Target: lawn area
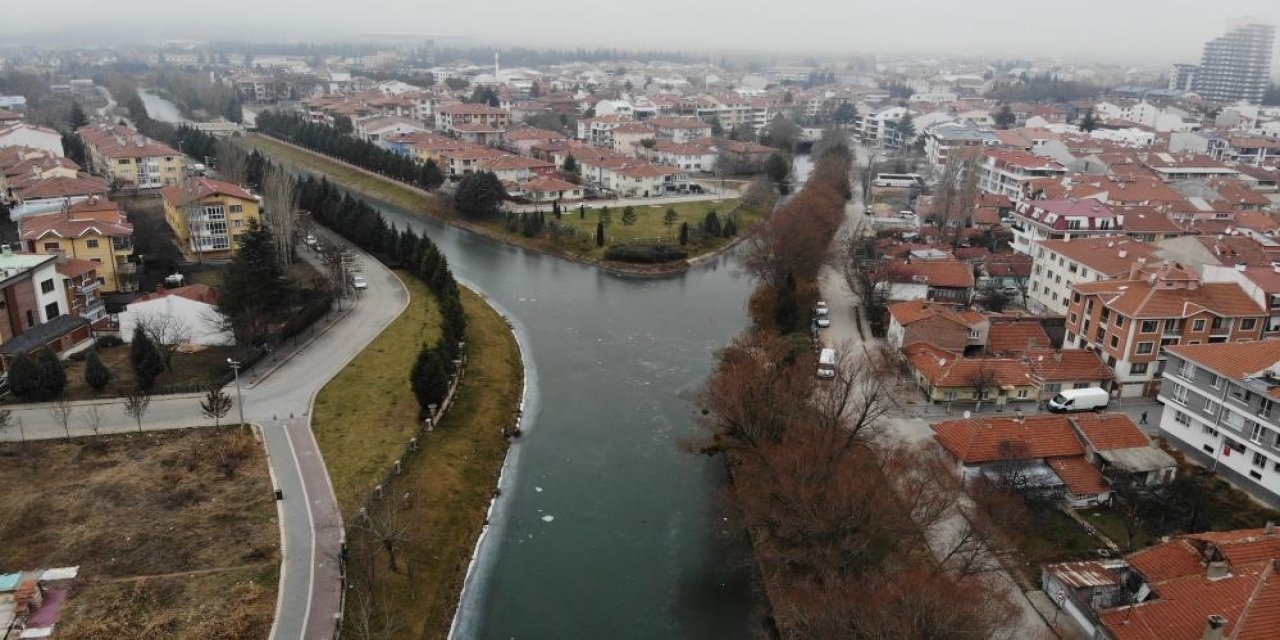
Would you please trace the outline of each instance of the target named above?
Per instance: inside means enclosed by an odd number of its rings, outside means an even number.
[[[1015,532],[1009,532],[1022,555],[1033,567],[1048,563],[1096,558],[1096,549],[1106,546],[1102,541],[1088,534],[1080,524],[1053,506],[1029,506],[1026,530],[1019,535]]]
[[[375,177],[319,154],[305,151],[262,135],[252,134],[235,139],[243,144],[259,151],[277,161],[314,173],[327,175],[329,179],[349,189],[372,196],[404,209],[436,216],[445,216],[450,207],[438,198],[424,195],[404,185],[388,178]]]
[[[418,405],[410,386],[409,375],[422,345],[438,339],[441,321],[436,301],[424,284],[406,273],[398,272],[410,294],[410,302],[405,311],[318,393],[312,419],[312,427],[326,463],[342,513],[348,521],[382,478],[394,459],[398,458],[417,428]]]
[[[568,209],[560,222],[576,230],[575,238],[554,239],[546,231],[539,237],[526,238],[517,230],[508,230],[504,219],[475,221],[453,214],[450,203],[437,196],[428,196],[391,179],[373,176],[316,153],[305,151],[261,135],[251,135],[236,139],[278,161],[317,174],[322,174],[346,188],[378,199],[407,210],[431,216],[505,242],[572,259],[596,262],[603,260],[604,250],[595,245],[595,226],[599,216],[592,207],[588,209],[585,218],[580,218],[576,208]],[[622,208],[611,204],[612,222],[608,227],[609,244],[624,244],[632,242],[650,242],[665,237],[673,245],[678,238],[679,223],[688,221],[691,227],[701,222],[710,209],[716,209],[722,220],[737,207],[738,199],[728,198],[718,201],[700,201],[661,205],[638,205],[636,225],[622,225]],[[739,236],[747,234],[765,212],[757,210],[742,210],[735,213]],[[733,239],[719,238],[699,245],[691,244],[685,248],[691,257],[712,252],[726,245]],[[642,272],[654,271],[655,266],[609,262],[612,268]],[[669,233],[662,219],[668,207],[676,209],[679,219]]]
[[[66,395],[69,399],[76,400],[122,396],[135,387],[130,355],[130,345],[119,345],[114,347],[98,348],[98,355],[111,373],[111,380],[101,393],[97,393],[84,382],[85,360],[64,360],[67,377]],[[229,370],[226,359],[240,352],[234,347],[210,347],[191,353],[175,352],[172,359],[173,370],[162,373],[156,380],[154,391],[163,392],[166,388],[191,386],[191,390],[196,391]]]
[[[372,586],[358,589],[375,595],[377,608],[386,612],[397,626],[396,638],[444,638],[460,596],[467,563],[481,529],[508,446],[500,431],[513,424],[522,391],[523,369],[519,349],[505,320],[475,293],[463,288],[462,301],[468,318],[467,341],[468,368],[450,410],[431,434],[417,433],[422,447],[406,458],[404,471],[387,490],[393,496],[411,495],[411,500],[385,503],[407,535],[397,549],[397,571],[389,570],[387,556],[350,515],[366,501],[374,482],[383,479],[392,459],[402,454],[409,437],[417,431],[416,402],[407,382],[417,348],[407,346],[424,337],[423,322],[430,322],[429,332],[437,331],[434,304],[424,304],[425,292],[415,287],[413,307],[427,306],[430,320],[423,320],[421,312],[407,312],[320,394],[317,406],[317,430],[347,523],[351,526],[349,576]],[[348,599],[347,626],[357,626],[360,607]],[[409,331],[409,336],[386,338],[397,331]],[[389,353],[379,351],[385,338]],[[416,320],[404,320],[411,313],[418,313]],[[347,408],[340,415],[334,406]]]
[[[149,637],[208,637],[265,638],[273,621],[279,562],[277,515],[263,447],[251,434],[238,428],[204,428],[0,445],[0,485],[11,489],[0,493],[0,541],[0,572],[80,565],[57,637],[141,637],[145,628]]]

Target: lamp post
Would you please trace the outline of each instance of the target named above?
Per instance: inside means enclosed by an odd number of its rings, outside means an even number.
[[[240,361],[229,358],[226,360],[233,370],[235,378],[237,397],[237,405],[241,427],[245,426],[245,421],[241,388],[239,377],[239,370],[241,365]]]

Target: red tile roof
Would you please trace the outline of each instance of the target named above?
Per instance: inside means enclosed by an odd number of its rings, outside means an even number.
[[[958,312],[946,305],[930,303],[923,300],[912,300],[892,304],[887,307],[888,312],[904,327],[924,319],[939,316],[966,327],[976,326],[985,320],[985,316],[976,312]]]
[[[929,261],[890,264],[887,268],[887,277],[889,282],[926,284],[930,286],[949,288],[972,288],[975,283],[972,267],[966,262]]]
[[[1236,283],[1199,283],[1195,288],[1155,286],[1147,280],[1115,280],[1111,281],[1078,284],[1073,289],[1084,295],[1098,295],[1105,306],[1130,317],[1155,319],[1174,318],[1184,318],[1206,311],[1224,317],[1260,317],[1266,314]]]
[[[939,443],[964,464],[979,464],[1007,459],[1011,451],[1025,459],[1082,456],[1086,451],[1065,418],[1061,416],[1038,415],[1027,417],[1021,420],[1013,418],[980,417],[936,423],[931,426]]]
[[[135,302],[141,302],[159,299],[169,296],[176,296],[203,303],[216,306],[218,302],[218,296],[216,290],[206,284],[195,284],[182,287],[167,289],[159,288],[155,291],[139,297]]]
[[[1102,414],[1092,413],[1079,413],[1067,419],[1075,425],[1086,441],[1094,450],[1103,451],[1119,449],[1147,447],[1151,446],[1150,440],[1133,422],[1127,415],[1119,413]]]
[[[125,219],[117,204],[103,199],[92,198],[62,211],[31,216],[22,219],[19,223],[20,238],[24,240],[33,241],[51,236],[62,238],[76,238],[89,235],[99,235],[113,237],[131,237],[134,229]]]
[[[1077,496],[1097,495],[1109,491],[1109,485],[1099,470],[1080,456],[1051,458],[1046,461],[1057,476],[1064,482],[1071,493]]]
[[[1280,338],[1244,343],[1237,342],[1227,343],[1191,345],[1187,344],[1164,347],[1166,351],[1210,370],[1224,377],[1237,381],[1257,374],[1280,362]]]
[[[996,355],[1017,355],[1024,354],[1038,347],[1042,349],[1049,347],[1052,343],[1039,321],[1031,320],[1016,322],[992,322],[988,333],[987,346],[987,352]]]
[[[180,185],[171,185],[160,190],[161,194],[165,200],[176,206],[180,206],[184,203],[205,198],[214,195],[224,195],[244,200],[258,200],[253,194],[233,183],[200,177],[191,179]]]

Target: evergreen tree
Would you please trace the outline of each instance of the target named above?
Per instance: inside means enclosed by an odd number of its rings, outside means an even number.
[[[704,233],[710,236],[718,237],[721,232],[721,223],[717,213],[714,209],[709,211],[704,218],[703,227]]]
[[[605,243],[605,228],[603,222],[598,222],[596,229],[596,243],[598,247],[603,247]]]
[[[107,385],[110,381],[110,372],[102,362],[96,350],[92,348],[86,356],[84,378],[85,383],[96,392],[101,392]]]
[[[576,174],[578,171],[578,164],[574,157],[570,153],[565,159],[562,166],[562,169],[565,174]]]
[[[679,239],[681,245],[684,246],[688,244],[689,240],[689,226],[687,221],[681,224],[681,227]]]
[[[1016,123],[1016,115],[1008,104],[1003,104],[1000,109],[993,117],[997,129],[1006,130],[1012,128]]]
[[[444,358],[438,349],[424,347],[418,357],[411,373],[411,384],[420,407],[420,415],[426,415],[431,404],[439,406],[447,395],[449,387],[449,380]]]
[[[674,208],[668,208],[665,213],[663,218],[663,222],[667,229],[669,235],[672,227],[678,220],[678,214]]]
[[[624,207],[621,219],[623,224],[626,226],[630,226],[635,224],[637,217],[634,207],[631,204]]]
[[[219,311],[229,318],[238,337],[251,344],[255,344],[268,333],[270,326],[287,316],[293,301],[294,291],[279,260],[272,231],[254,222],[248,231],[240,236],[240,245],[224,271],[220,290]]]
[[[914,139],[917,133],[913,118],[909,112],[906,112],[902,118],[898,122],[896,126],[897,131],[902,138],[904,145],[911,143]]]
[[[768,156],[765,162],[764,170],[766,175],[770,181],[780,186],[785,183],[791,172],[791,164],[787,157],[780,152],[776,151]]]
[[[73,130],[77,130],[89,124],[88,118],[78,101],[73,101],[68,118],[68,124]]]
[[[736,236],[737,230],[736,222],[735,218],[731,216],[723,226],[723,236],[727,238]]]
[[[441,170],[434,160],[427,160],[422,166],[419,172],[418,181],[420,187],[427,189],[434,189],[439,187],[444,182],[445,178]]]
[[[31,400],[37,399],[41,392],[41,384],[39,368],[31,356],[25,353],[19,353],[8,363],[8,376],[11,391],[19,398]]]
[[[598,212],[599,219],[599,223],[605,226],[611,224],[612,213],[607,205],[601,207]]]
[[[159,350],[141,326],[135,326],[130,347],[130,361],[133,369],[135,382],[139,389],[149,390],[153,387],[155,380],[164,370],[163,358]]]
[[[227,120],[233,123],[241,123],[243,120],[243,111],[241,103],[237,100],[233,99],[228,102],[224,110],[223,115]]]
[[[1097,128],[1098,124],[1093,112],[1093,108],[1089,108],[1084,115],[1080,123],[1080,130],[1087,132],[1092,132]]]
[[[36,364],[38,369],[41,388],[40,393],[40,399],[54,399],[61,395],[67,385],[67,379],[64,364],[51,347],[46,345],[36,353]]]
[[[778,290],[775,311],[775,322],[780,333],[785,334],[790,333],[796,329],[801,316],[796,295],[796,281],[793,274],[788,273],[782,287]]]
[[[454,197],[454,208],[467,217],[476,218],[488,217],[497,213],[500,205],[507,197],[505,190],[497,176],[491,172],[479,172],[466,175],[460,182]]]

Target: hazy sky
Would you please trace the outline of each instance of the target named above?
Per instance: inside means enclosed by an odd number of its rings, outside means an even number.
[[[906,51],[1080,56],[1138,62],[1197,61],[1203,41],[1223,31],[1229,16],[1252,15],[1280,24],[1280,2],[1273,0],[1074,0],[1067,2],[1044,0],[546,0],[318,0],[307,2],[272,0],[222,0],[193,4],[179,0],[62,0],[56,3],[6,1],[0,33],[30,41],[36,35],[52,34],[64,40],[79,34],[131,35],[131,41],[189,37],[233,38],[238,34],[294,39],[327,38],[385,32],[467,37],[474,43],[642,48],[797,52]]]

